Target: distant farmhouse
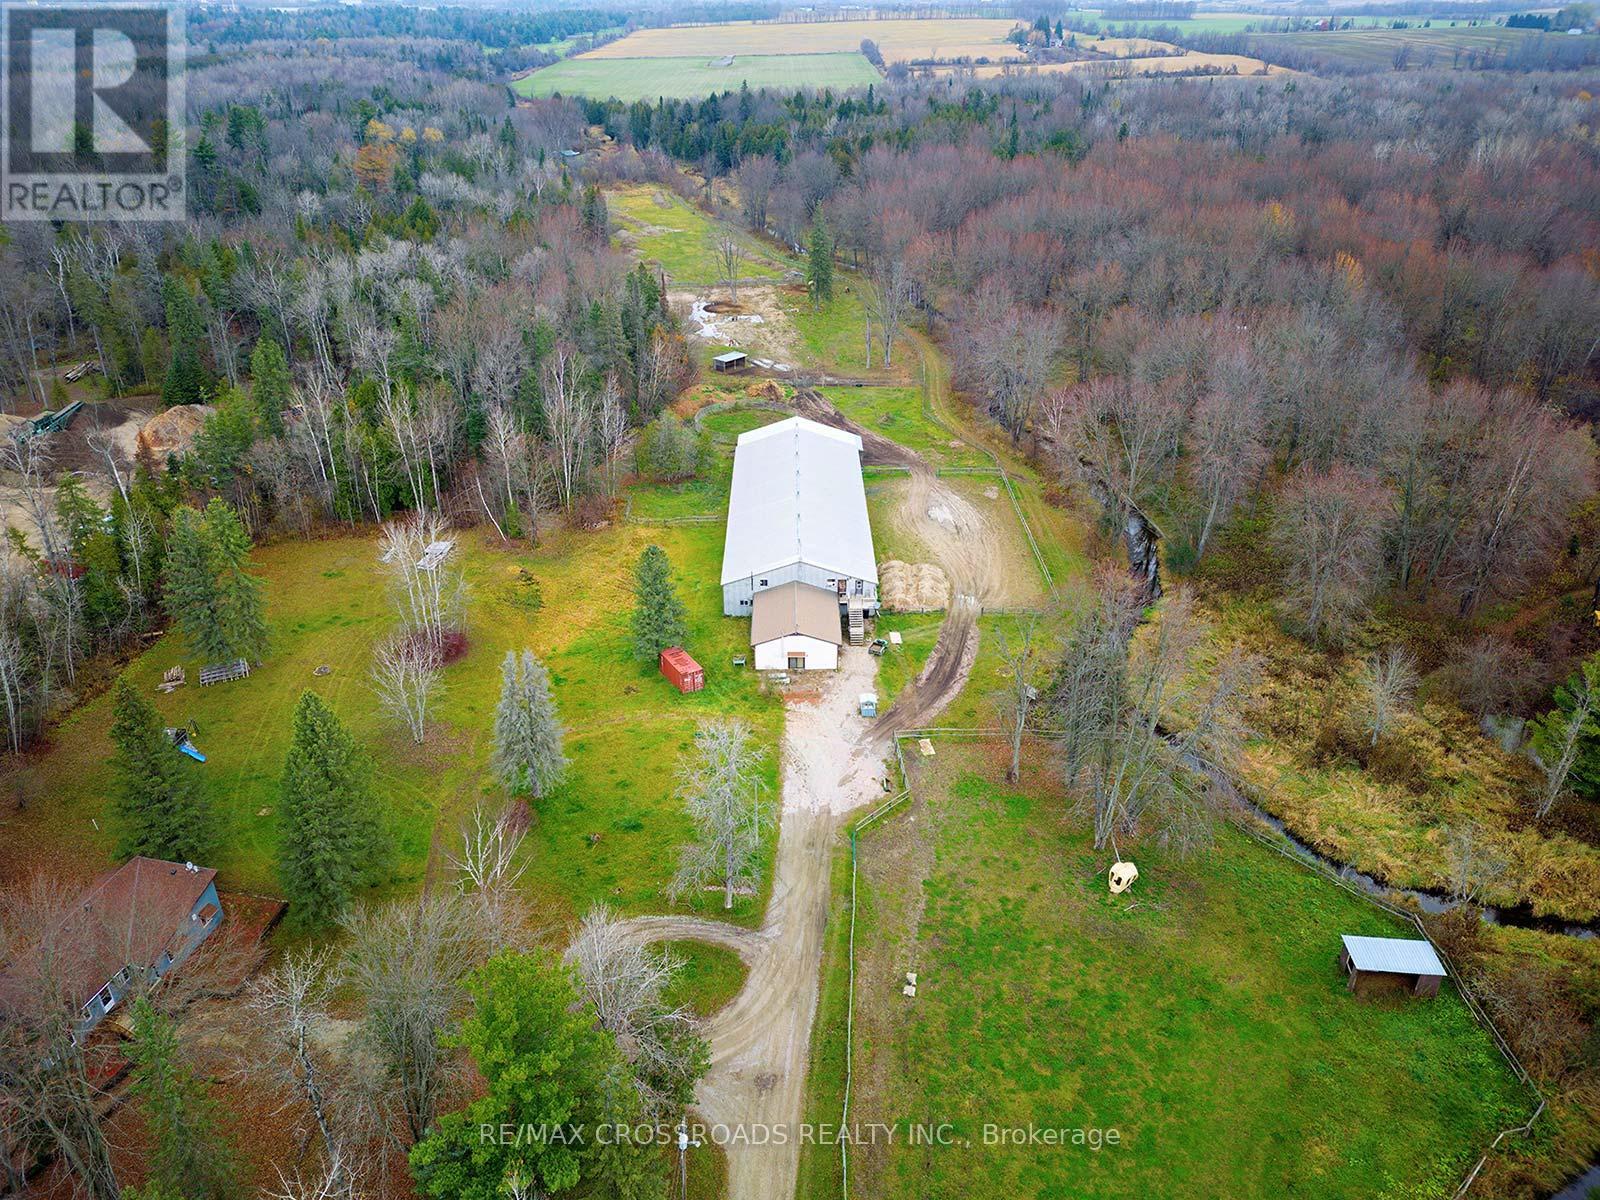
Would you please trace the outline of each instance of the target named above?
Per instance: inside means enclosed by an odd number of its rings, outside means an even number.
[[[861,471],[862,440],[855,435],[795,416],[740,435],[736,449],[721,579],[726,616],[751,616],[757,669],[796,668],[834,667],[842,628],[848,628],[851,642],[861,641],[864,618],[878,611],[878,578]],[[797,637],[808,641],[784,646],[783,639]],[[823,650],[831,637],[834,654]],[[799,646],[799,655],[785,652]]]
[[[53,929],[41,930],[35,964],[19,962],[0,981],[0,1013],[20,989],[42,986],[58,987],[80,1010],[75,1036],[81,1039],[120,1004],[138,984],[156,981],[185,961],[216,929],[223,918],[213,870],[138,856],[103,877],[83,894]],[[46,970],[44,956],[50,959],[49,979],[30,979]]]

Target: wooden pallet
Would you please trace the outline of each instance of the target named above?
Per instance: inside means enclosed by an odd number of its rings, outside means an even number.
[[[200,686],[208,686],[215,683],[232,681],[249,675],[250,669],[248,661],[242,658],[231,663],[210,665],[202,668],[199,678]]]

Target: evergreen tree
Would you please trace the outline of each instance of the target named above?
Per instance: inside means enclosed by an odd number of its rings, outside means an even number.
[[[209,660],[213,658],[212,649],[218,642],[214,605],[215,586],[203,523],[198,512],[186,506],[174,513],[168,535],[163,586],[163,605],[170,618],[180,626],[197,653]]]
[[[816,213],[810,236],[806,272],[807,287],[814,305],[819,307],[824,302],[831,301],[833,297],[833,246],[819,207]]]
[[[247,453],[255,441],[257,419],[253,404],[240,389],[229,387],[216,399],[216,411],[205,419],[195,439],[192,461],[198,468],[206,485],[217,488],[231,486]]]
[[[386,854],[376,819],[369,762],[341,722],[318,694],[308,691],[302,694],[294,712],[292,738],[280,786],[281,835],[278,870],[297,923],[306,929],[328,925],[348,907],[355,888],[379,875]]]
[[[125,858],[141,855],[173,861],[203,861],[211,848],[211,811],[188,761],[172,744],[154,707],[125,680],[119,680],[114,690],[112,735],[116,790],[113,804],[121,827],[120,854]]]
[[[187,506],[175,512],[168,537],[163,603],[170,617],[182,627],[196,653],[211,664],[242,658],[258,660],[265,654],[267,634],[260,580],[247,573],[250,542],[232,507],[215,497],[202,514]]]
[[[277,436],[284,432],[282,412],[289,405],[291,397],[290,375],[284,350],[276,338],[264,334],[258,341],[251,357],[252,397],[261,427],[270,435]]]
[[[536,800],[562,779],[569,763],[561,750],[565,731],[560,721],[550,689],[548,672],[531,650],[523,650],[519,672],[516,652],[508,651],[504,659],[502,693],[496,710],[492,766],[504,786],[512,792],[526,788]]]
[[[641,1119],[641,1108],[630,1068],[618,1050],[614,1036],[599,1027],[592,1006],[582,1000],[569,969],[546,950],[525,956],[508,952],[491,959],[467,981],[474,1011],[462,1024],[460,1041],[469,1051],[485,1084],[485,1094],[464,1109],[444,1115],[431,1134],[412,1148],[410,1162],[419,1193],[442,1200],[503,1200],[513,1179],[527,1195],[561,1195],[587,1184],[584,1193],[639,1198],[663,1194],[661,1159],[647,1141],[606,1136],[601,1126],[615,1127]],[[562,1133],[560,1137],[483,1139],[479,1130],[507,1123]]]
[[[175,1028],[171,1019],[155,1010],[146,997],[141,997],[133,1004],[133,1037],[127,1052],[133,1066],[131,1093],[140,1103],[151,1143],[145,1196],[180,1196],[188,1200],[225,1200],[240,1193],[234,1159],[226,1142],[218,1134],[220,1110],[207,1094],[203,1085],[181,1060]]]
[[[1567,790],[1586,800],[1600,800],[1600,651],[1579,664],[1578,670],[1554,690],[1555,707],[1531,722],[1531,747],[1539,762],[1550,772],[1566,761],[1568,766],[1558,791]]]
[[[673,586],[670,563],[663,549],[652,544],[643,552],[636,566],[634,592],[636,602],[632,620],[635,656],[642,661],[655,662],[663,649],[684,644],[687,634],[685,609]]]
[[[234,509],[219,497],[208,503],[204,516],[215,568],[216,598],[219,626],[224,645],[222,659],[243,658],[258,661],[264,656],[268,641],[261,580],[248,573],[250,540]]]
[[[169,274],[163,281],[162,289],[166,318],[169,351],[167,367],[162,389],[163,402],[167,405],[203,403],[210,385],[200,354],[204,333],[204,325],[197,302],[186,285]]]

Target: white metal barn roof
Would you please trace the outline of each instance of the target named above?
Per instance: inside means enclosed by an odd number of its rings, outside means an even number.
[[[1356,970],[1411,975],[1447,976],[1447,972],[1430,943],[1424,940],[1370,937],[1343,935],[1342,940]]]
[[[736,449],[721,582],[725,584],[799,562],[850,577],[878,582],[860,462],[862,443],[858,436],[795,416],[740,435]]]

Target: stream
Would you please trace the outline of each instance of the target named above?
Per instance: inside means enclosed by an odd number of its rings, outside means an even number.
[[[1280,835],[1296,855],[1309,863],[1325,868],[1374,898],[1383,899],[1399,896],[1409,899],[1424,913],[1437,915],[1456,910],[1464,903],[1440,893],[1386,883],[1345,863],[1339,862],[1319,852],[1290,832],[1285,823],[1244,794],[1224,772],[1188,754],[1188,765],[1204,773],[1241,810],[1249,813]],[[1600,927],[1536,914],[1529,905],[1511,906],[1482,906],[1481,918],[1485,923],[1540,931],[1545,933],[1587,939],[1600,938]]]

